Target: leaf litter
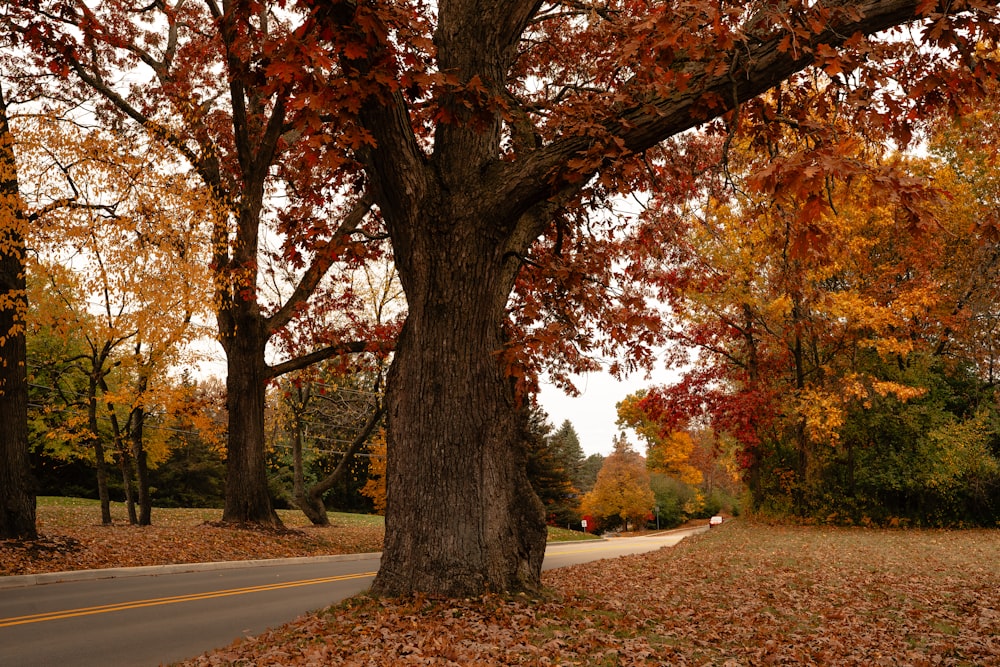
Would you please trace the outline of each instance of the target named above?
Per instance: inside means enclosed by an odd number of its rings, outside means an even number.
[[[914,665],[1000,665],[1000,530],[918,531],[772,526],[739,520],[655,552],[551,570],[543,575],[544,590],[536,595],[487,595],[473,599],[453,600],[422,596],[400,599],[358,597],[180,664],[188,667],[226,665],[295,666],[484,665],[588,666],[673,665]],[[93,508],[39,508],[41,539],[30,543],[0,542],[0,573],[11,574],[103,567],[311,555],[379,550],[383,531],[378,522],[336,519],[332,528],[310,528],[290,513],[282,516],[291,531],[246,531],[211,525],[219,510],[164,510],[153,516],[160,526],[95,525]]]
[[[381,599],[361,596],[182,664],[188,667],[227,665],[295,666],[484,665],[680,665],[914,665],[1000,665],[1000,531],[915,531],[769,526],[737,521],[660,551],[553,570],[543,574],[544,592],[535,596],[487,595],[477,599],[451,600],[428,597]]]
[[[101,526],[99,509],[91,505],[69,506],[40,505],[38,509],[39,540],[30,541],[0,541],[0,575],[17,575],[76,570],[220,561],[244,560],[373,552],[381,551],[384,529],[381,520],[332,513],[330,527],[314,527],[298,512],[280,512],[286,530],[260,531],[233,528],[217,523],[222,510],[208,509],[154,509],[152,526],[133,526],[125,523],[124,509],[116,504],[112,516],[116,522],[110,526]]]

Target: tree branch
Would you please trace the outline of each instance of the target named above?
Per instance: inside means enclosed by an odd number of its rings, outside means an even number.
[[[623,111],[608,109],[604,138],[576,135],[557,140],[517,161],[495,163],[492,167],[494,182],[504,184],[501,196],[510,205],[525,210],[550,196],[561,187],[554,178],[569,160],[593,149],[598,141],[616,141],[629,153],[640,153],[675,135],[704,123],[731,110],[741,103],[765,92],[815,61],[814,48],[821,44],[839,48],[855,33],[869,35],[917,20],[920,0],[865,0],[861,2],[829,2],[832,8],[847,6],[857,10],[855,14],[837,13],[841,20],[827,25],[807,40],[797,35],[799,49],[782,48],[783,40],[792,37],[790,28],[773,29],[766,37],[740,42],[713,61],[734,63],[730,68],[721,68],[698,62],[686,62],[687,87],[668,96],[659,95]],[[574,173],[575,182],[585,182],[604,165],[595,163],[588,173]],[[710,95],[716,105],[705,109],[703,100]]]
[[[329,241],[315,251],[313,261],[296,286],[294,291],[277,312],[266,319],[265,330],[269,336],[287,324],[298,310],[310,297],[332,264],[335,251],[342,247],[345,241],[359,226],[373,205],[373,198],[370,192],[365,192],[344,219]]]
[[[358,354],[371,351],[384,353],[391,352],[394,348],[394,343],[390,342],[381,343],[365,341],[348,341],[320,349],[310,353],[266,368],[265,373],[268,380],[272,379],[291,372],[305,368],[315,363],[337,356],[348,354]]]
[[[376,409],[369,417],[361,431],[353,440],[336,467],[328,476],[313,486],[309,488],[308,493],[310,497],[317,499],[333,487],[338,480],[346,471],[348,465],[359,449],[363,446],[378,424],[385,412],[385,407],[380,401]]]

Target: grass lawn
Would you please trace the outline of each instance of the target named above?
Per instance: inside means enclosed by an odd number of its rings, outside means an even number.
[[[1000,530],[917,531],[765,526],[740,520],[686,539],[673,549],[548,571],[542,576],[546,589],[537,596],[487,595],[477,599],[451,600],[420,597],[400,600],[375,599],[361,596],[220,651],[183,663],[188,666],[227,665],[587,665],[857,665],[1000,665]]]
[[[277,510],[287,530],[266,532],[239,530],[217,525],[222,509],[202,508],[153,508],[152,526],[140,527],[128,525],[125,504],[111,503],[113,526],[101,526],[100,501],[80,498],[39,497],[37,514],[40,540],[32,543],[0,542],[0,576],[98,568],[356,553],[381,551],[384,534],[384,520],[382,516],[334,512],[329,513],[330,527],[314,527],[299,510]],[[552,528],[549,540],[556,541],[597,538],[577,532]]]

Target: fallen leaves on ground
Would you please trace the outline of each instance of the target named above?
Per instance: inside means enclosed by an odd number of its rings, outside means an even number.
[[[361,597],[182,664],[191,667],[226,665],[292,666],[485,665],[1000,665],[1000,531],[889,531],[854,529],[784,528],[735,522],[660,551],[549,571],[544,575],[545,593],[536,597],[491,595],[467,601],[420,597],[398,600]]]
[[[65,506],[40,505],[38,509],[39,539],[33,542],[0,541],[0,575],[14,575],[102,568],[327,555],[351,553],[377,552],[381,550],[384,530],[380,517],[354,517],[350,515],[332,514],[330,527],[313,527],[300,512],[280,512],[287,530],[275,531],[244,530],[213,524],[221,515],[221,509],[154,509],[154,525],[142,527],[127,525],[124,509],[116,504],[113,514],[114,525],[100,526],[100,509],[92,504]]]

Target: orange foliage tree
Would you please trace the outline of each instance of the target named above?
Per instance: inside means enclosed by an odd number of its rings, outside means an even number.
[[[650,478],[645,459],[632,449],[624,435],[620,434],[615,440],[613,452],[605,458],[593,489],[584,496],[581,509],[584,514],[591,515],[600,525],[619,519],[624,522],[626,529],[641,529],[654,506],[655,498],[650,485]]]
[[[701,471],[691,464],[691,457],[694,450],[694,442],[689,434],[684,430],[664,430],[663,425],[650,419],[640,406],[645,394],[644,390],[628,396],[617,404],[618,425],[630,428],[645,441],[647,448],[646,460],[650,471],[665,474],[691,485],[698,485],[703,479]]]
[[[812,87],[782,88],[757,102],[767,110],[756,119],[735,124],[715,145],[725,149],[725,168],[705,175],[704,197],[679,208],[668,193],[649,212],[647,232],[670,244],[671,254],[647,259],[644,267],[659,274],[677,324],[673,336],[679,345],[698,353],[681,383],[649,391],[638,403],[640,417],[666,433],[691,419],[707,418],[719,432],[737,438],[755,504],[771,499],[785,510],[829,515],[846,510],[830,500],[841,486],[857,506],[846,512],[860,517],[890,503],[869,479],[896,474],[878,452],[903,446],[899,439],[916,439],[875,416],[891,410],[902,412],[926,397],[906,418],[941,443],[952,443],[951,417],[934,401],[942,401],[942,375],[954,379],[990,368],[975,354],[973,341],[985,340],[979,322],[990,323],[997,265],[995,243],[981,239],[975,222],[995,215],[993,202],[986,204],[943,163],[889,154],[875,133],[864,134],[837,111],[838,91],[818,76]]]

